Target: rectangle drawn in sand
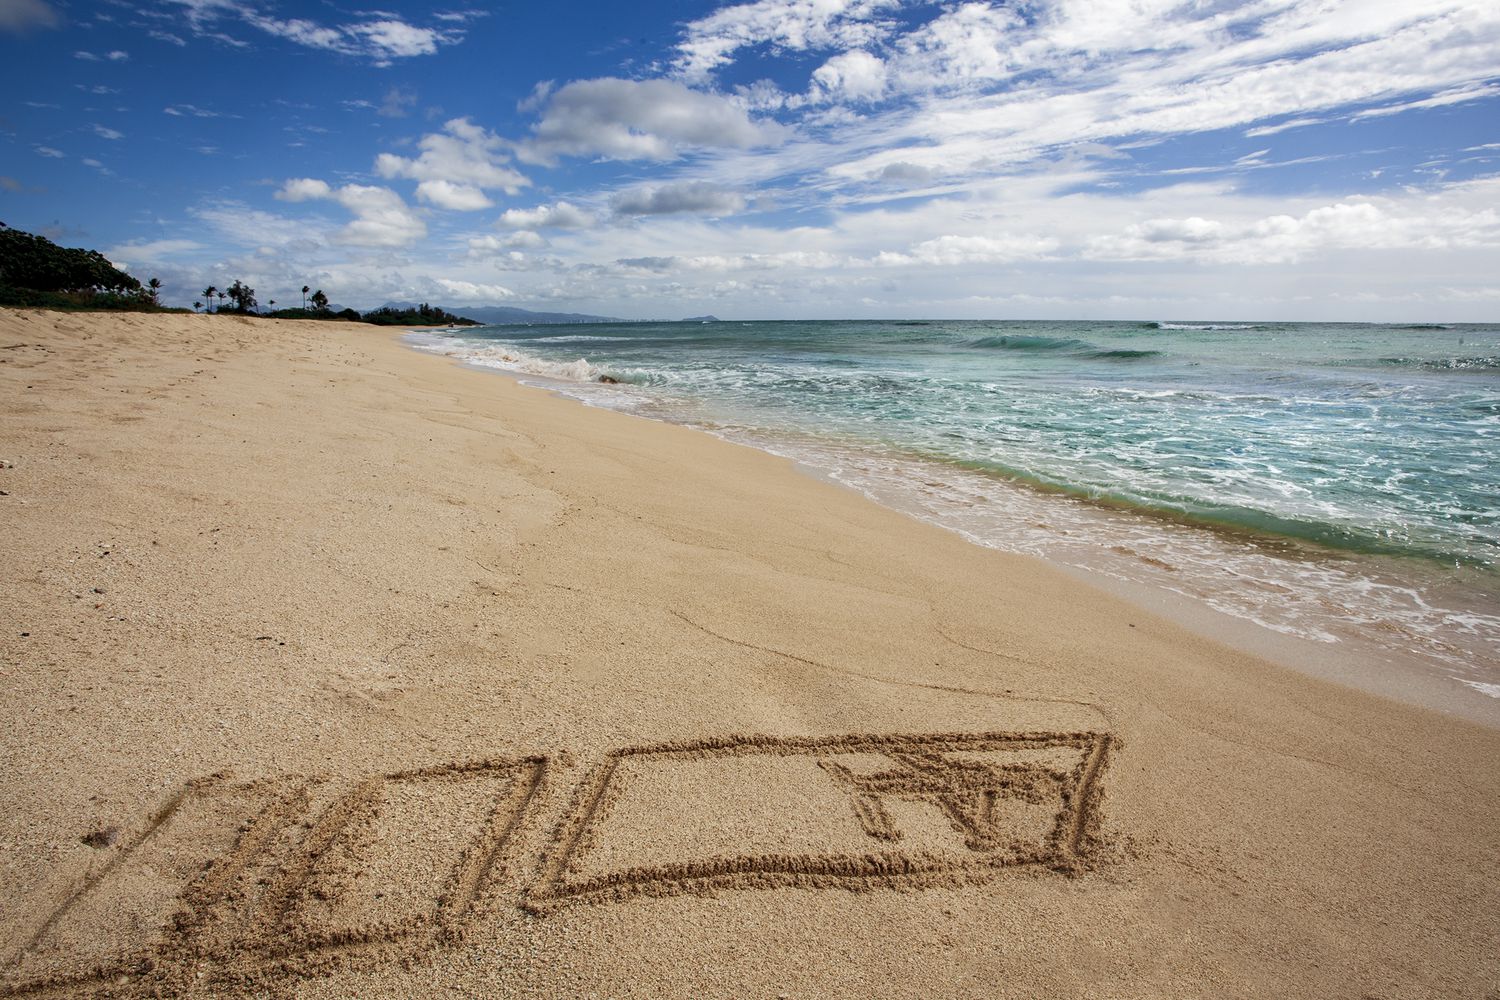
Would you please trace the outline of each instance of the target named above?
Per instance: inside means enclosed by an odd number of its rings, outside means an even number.
[[[797,738],[748,737],[616,750],[586,779],[558,833],[526,905],[538,912],[566,903],[738,888],[843,886],[857,889],[986,880],[1004,868],[1025,865],[1072,871],[1083,867],[1099,839],[1099,782],[1113,739],[1102,733],[993,733],[985,734],[877,734]]]

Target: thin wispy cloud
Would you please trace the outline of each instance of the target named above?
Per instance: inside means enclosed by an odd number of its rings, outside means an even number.
[[[397,16],[378,13],[359,15],[341,23],[328,23],[297,16],[281,16],[274,9],[235,0],[170,0],[185,9],[188,25],[200,36],[244,43],[225,32],[239,26],[246,26],[262,33],[302,47],[371,60],[378,65],[388,65],[396,60],[436,54],[441,46],[458,44],[465,36],[464,25],[469,19],[438,18],[439,26],[430,27],[413,24]]]

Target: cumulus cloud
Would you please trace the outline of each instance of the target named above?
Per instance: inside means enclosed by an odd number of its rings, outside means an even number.
[[[887,68],[882,59],[861,50],[856,50],[833,57],[816,70],[812,76],[815,99],[859,102],[876,101],[884,95],[887,85]]]
[[[540,121],[534,127],[534,137],[522,150],[523,159],[541,163],[552,162],[559,155],[598,155],[621,160],[671,160],[685,149],[702,148],[746,149],[775,144],[783,137],[783,128],[771,122],[751,122],[744,109],[731,99],[690,89],[681,83],[665,80],[636,81],[614,78],[575,81],[549,95]]]
[[[333,200],[352,213],[355,218],[336,235],[341,242],[357,246],[380,247],[409,246],[427,235],[426,224],[395,191],[383,187],[351,184],[336,188],[317,178],[289,179],[275,195],[279,200],[294,202],[323,199]]]
[[[417,198],[440,207],[461,210],[472,210],[489,207],[493,204],[482,192],[486,189],[500,189],[513,195],[529,183],[526,177],[507,165],[509,157],[504,151],[505,142],[494,134],[464,118],[455,118],[445,123],[442,132],[426,134],[419,142],[420,155],[412,159],[385,152],[377,156],[375,170],[384,178],[405,178],[419,181]]]
[[[457,211],[474,211],[491,207],[495,204],[478,188],[471,185],[460,184],[445,180],[426,180],[419,183],[416,189],[416,199],[440,208]]]
[[[0,32],[22,34],[34,29],[57,28],[61,22],[58,14],[44,0],[0,0]]]
[[[538,206],[531,209],[511,209],[503,213],[497,221],[497,225],[514,229],[533,230],[544,228],[576,229],[593,226],[597,221],[593,215],[565,201],[559,201],[555,204]]]
[[[654,187],[642,187],[623,192],[616,196],[611,203],[616,214],[628,216],[664,215],[686,213],[696,213],[717,216],[733,214],[742,210],[745,204],[743,195],[707,182],[693,181],[668,184]]]
[[[107,140],[116,141],[124,138],[124,134],[116,130],[96,123],[91,126],[91,130],[98,136]]]

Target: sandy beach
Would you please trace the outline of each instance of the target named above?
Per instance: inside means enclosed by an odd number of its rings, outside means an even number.
[[[72,314],[0,311],[0,622],[4,779],[0,783],[0,996],[1338,997],[1491,999],[1500,994],[1500,731],[1298,673],[1182,628],[1037,561],[981,548],[800,473],[787,461],[690,430],[587,407],[402,346],[398,333],[364,326],[212,316]]]

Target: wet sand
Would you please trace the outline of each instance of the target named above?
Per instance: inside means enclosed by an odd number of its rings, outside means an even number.
[[[370,327],[196,316],[0,313],[1,677],[5,684],[0,792],[0,995],[563,996],[1489,997],[1499,984],[1500,732],[1299,674],[1184,629],[1036,561],[987,550],[798,473],[788,462],[690,430],[589,408],[401,347],[395,334]]]

